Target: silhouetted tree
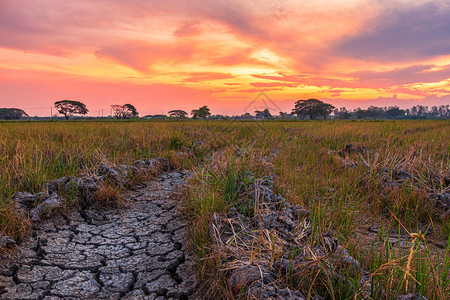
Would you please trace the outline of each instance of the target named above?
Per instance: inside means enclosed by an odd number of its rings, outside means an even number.
[[[67,120],[71,116],[76,114],[85,115],[88,113],[88,109],[87,109],[85,104],[81,102],[72,100],[62,100],[54,103],[55,107],[60,114],[64,115],[65,119]]]
[[[24,117],[29,117],[29,115],[25,113],[26,112],[21,109],[15,108],[0,108],[0,119],[11,120],[18,120]]]
[[[366,110],[366,116],[372,118],[378,118],[380,117],[385,113],[383,109],[379,107],[371,106]]]
[[[362,110],[362,109],[358,107],[355,111],[357,118],[360,119],[367,117],[367,112],[366,110]]]
[[[392,118],[394,118],[405,115],[405,111],[401,109],[397,106],[390,106],[385,112],[386,116]]]
[[[203,106],[196,110],[192,110],[191,113],[191,114],[194,120],[195,119],[201,118],[203,119],[211,115],[210,110],[208,107],[209,106]]]
[[[172,110],[168,112],[170,116],[180,118],[186,118],[188,115],[188,113],[182,110]]]
[[[269,110],[267,108],[262,111],[255,111],[256,117],[258,118],[262,118],[267,119],[272,117],[272,116]]]
[[[349,119],[351,117],[351,113],[344,107],[342,107],[338,109],[336,108],[334,111],[335,118],[340,119]]]
[[[129,104],[128,104],[123,105],[123,106],[125,110],[124,114],[124,118],[133,118],[138,117],[139,114],[138,113],[136,109],[133,105]]]
[[[117,119],[123,118],[123,117],[125,113],[126,109],[123,105],[119,105],[115,104],[117,105],[111,105],[112,110],[114,115]]]
[[[111,107],[113,111],[114,116],[118,119],[122,118],[123,119],[128,119],[132,117],[138,117],[138,113],[136,109],[133,105],[129,104],[124,104],[126,105],[111,105]]]
[[[310,99],[306,100],[299,100],[295,102],[295,108],[291,111],[298,116],[309,116],[311,120],[314,120],[316,116],[321,116],[325,118],[332,112],[334,108],[331,104],[325,103],[317,99]]]

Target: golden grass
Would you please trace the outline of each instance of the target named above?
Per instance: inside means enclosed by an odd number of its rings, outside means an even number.
[[[191,170],[194,176],[186,190],[186,212],[191,219],[190,233],[193,247],[198,256],[201,279],[215,287],[214,297],[230,297],[231,293],[220,281],[220,275],[216,268],[218,257],[212,259],[211,244],[208,228],[214,213],[226,212],[233,197],[234,179],[239,172],[249,171],[262,176],[275,174],[276,190],[290,202],[310,210],[315,235],[320,238],[332,229],[335,236],[371,275],[374,280],[379,282],[380,290],[391,290],[387,293],[375,294],[380,298],[389,298],[408,291],[420,291],[430,299],[439,299],[450,292],[448,275],[449,255],[450,217],[429,200],[429,194],[446,192],[450,188],[444,178],[450,178],[450,120],[426,120],[422,121],[345,121],[271,122],[184,121],[176,122],[30,122],[0,123],[0,221],[2,234],[20,238],[26,231],[26,221],[14,213],[14,206],[9,199],[17,191],[39,192],[45,183],[52,179],[95,171],[103,160],[113,163],[129,164],[138,159],[167,157],[173,167],[183,167]],[[310,285],[304,292],[318,283],[327,287],[325,294],[343,298],[350,297],[344,288],[324,277],[319,268],[312,272]],[[411,174],[411,178],[396,186],[386,185],[386,176],[392,175],[393,170],[403,170]],[[336,153],[349,144],[370,149],[368,153],[351,153],[342,157]],[[420,247],[403,228],[396,228],[400,221],[409,232],[422,232],[425,238]],[[394,237],[409,242],[406,250],[390,242]],[[102,199],[115,199],[118,193],[106,187]],[[367,229],[374,224],[380,229],[375,233],[368,233]],[[413,257],[408,260],[411,247],[415,242]],[[411,275],[405,285],[405,270]],[[233,161],[237,150],[240,158]]]

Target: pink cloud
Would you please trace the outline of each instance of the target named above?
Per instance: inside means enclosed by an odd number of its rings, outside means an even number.
[[[164,62],[165,63],[179,63],[188,61],[194,58],[198,53],[193,45],[187,42],[182,41],[173,43],[149,43],[137,41],[123,41],[120,43],[103,47],[94,53],[100,58],[104,58],[112,60],[142,72],[146,72],[150,70],[153,64]]]
[[[188,77],[183,80],[185,82],[200,82],[214,80],[219,80],[235,78],[232,74],[228,73],[224,73],[204,72],[200,72],[198,73],[191,73]]]
[[[174,36],[179,37],[186,37],[197,36],[201,34],[202,30],[198,21],[189,20],[191,21],[186,21],[182,22],[181,26],[174,31]]]
[[[252,83],[250,84],[254,87],[260,88],[263,87],[269,88],[274,87],[278,88],[285,87],[296,87],[300,84],[296,83],[289,83],[283,82],[285,83],[279,82],[273,83],[259,82],[255,82],[257,83]]]

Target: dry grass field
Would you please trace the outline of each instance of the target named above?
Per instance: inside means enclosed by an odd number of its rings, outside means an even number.
[[[11,197],[14,193],[24,191],[39,193],[48,181],[65,176],[95,173],[101,162],[129,164],[138,159],[166,157],[172,168],[184,168],[193,175],[180,198],[183,202],[184,212],[190,219],[190,245],[196,256],[198,272],[204,295],[211,298],[233,298],[240,293],[227,278],[248,260],[252,264],[275,268],[273,264],[286,255],[293,261],[302,252],[303,261],[278,277],[279,284],[301,292],[309,297],[319,295],[328,299],[395,299],[398,295],[419,292],[429,299],[446,299],[450,293],[450,120],[426,120],[422,121],[309,121],[301,122],[249,121],[245,122],[207,121],[128,122],[0,122],[0,223],[2,235],[10,236],[19,241],[24,235],[29,234],[30,222],[27,215],[19,213]],[[233,208],[237,215],[249,221],[264,217],[259,204],[242,198],[245,191],[255,190],[261,180],[270,181],[271,191],[286,200],[289,209],[298,204],[308,215],[300,248],[294,251],[283,236],[267,229],[255,230],[245,236],[235,232],[220,244],[220,235],[211,230],[211,223],[219,228],[221,218]],[[337,242],[354,262],[337,270],[333,257],[335,248],[326,246],[324,240]],[[67,205],[76,200],[67,196]]]

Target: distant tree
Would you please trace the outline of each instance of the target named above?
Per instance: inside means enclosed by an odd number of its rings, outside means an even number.
[[[420,116],[425,117],[428,113],[428,106],[417,105],[417,116]]]
[[[401,109],[397,106],[390,106],[385,112],[386,116],[390,118],[395,118],[400,116],[404,116],[405,115],[405,111]]]
[[[314,120],[316,116],[321,116],[325,119],[332,112],[334,108],[331,104],[325,103],[317,99],[310,99],[306,100],[299,100],[295,102],[295,108],[291,111],[298,116],[309,116],[311,120]]]
[[[180,118],[186,118],[188,115],[188,113],[182,110],[172,110],[168,112],[170,116]]]
[[[18,120],[24,117],[29,117],[29,115],[25,113],[26,112],[21,109],[15,108],[0,108],[0,119],[11,120]]]
[[[122,118],[123,119],[128,119],[134,117],[138,117],[138,113],[136,109],[133,105],[129,104],[124,104],[126,105],[111,105],[111,107],[113,111],[114,116],[118,119]]]
[[[357,118],[360,119],[367,117],[367,111],[362,109],[358,107],[355,111]]]
[[[117,119],[124,118],[125,113],[126,109],[123,105],[119,105],[115,104],[117,105],[111,105],[112,110],[114,115]]]
[[[351,118],[351,116],[352,116],[350,112],[346,111],[348,112],[344,112],[342,115],[342,119],[343,119],[347,120]]]
[[[67,120],[71,116],[76,114],[85,115],[88,113],[88,109],[87,109],[85,104],[81,102],[72,100],[62,100],[54,103],[55,107],[60,114],[64,115],[65,119]]]
[[[267,119],[272,117],[272,116],[269,110],[267,109],[262,110],[264,111],[255,111],[255,114],[257,118],[262,118]]]
[[[334,111],[335,118],[340,119],[349,119],[351,117],[351,113],[348,111],[346,107],[342,107],[338,109],[336,108]]]
[[[138,117],[139,114],[138,113],[136,109],[133,105],[129,104],[124,104],[126,105],[123,105],[124,110],[125,110],[124,114],[124,118],[133,118]]]
[[[192,110],[191,112],[191,116],[192,114],[193,119],[199,119],[199,118],[203,119],[211,115],[210,110],[207,106],[203,106],[196,110]]]
[[[365,113],[367,117],[374,118],[374,119],[377,118],[381,117],[385,112],[381,107],[370,106],[366,111]]]
[[[438,111],[439,109],[439,117],[443,118],[447,118],[450,117],[450,105],[440,105]]]

